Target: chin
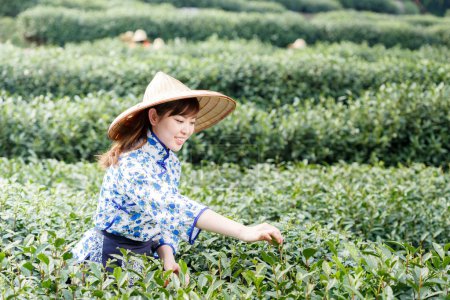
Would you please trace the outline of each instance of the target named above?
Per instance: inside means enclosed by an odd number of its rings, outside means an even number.
[[[170,150],[174,152],[177,152],[181,150],[182,146],[183,145],[180,146],[176,145],[178,146],[171,147]]]

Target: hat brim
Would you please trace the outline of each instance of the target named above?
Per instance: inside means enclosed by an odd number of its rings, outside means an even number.
[[[120,138],[120,134],[119,134],[126,125],[132,123],[135,117],[139,116],[142,111],[146,109],[163,103],[190,98],[198,98],[200,109],[197,116],[194,132],[197,133],[218,123],[233,111],[236,107],[236,101],[227,96],[217,92],[205,90],[191,90],[176,95],[168,96],[158,99],[152,99],[152,101],[146,102],[142,102],[129,108],[116,117],[108,129],[108,135],[111,140],[117,140]]]

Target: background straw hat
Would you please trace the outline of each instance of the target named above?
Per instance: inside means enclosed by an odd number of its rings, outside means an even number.
[[[137,29],[139,30],[136,30],[133,36],[133,42],[142,42],[146,40],[147,40],[147,35],[145,31],[141,29]]]
[[[118,140],[122,131],[127,128],[127,124],[132,124],[135,117],[139,116],[139,113],[148,108],[156,105],[172,101],[184,99],[193,97],[198,99],[200,107],[196,120],[195,131],[196,133],[212,126],[220,121],[233,111],[236,106],[236,101],[227,96],[217,92],[206,90],[192,90],[176,79],[162,72],[157,72],[152,80],[147,87],[142,102],[129,108],[116,117],[108,129],[108,135],[111,140]]]

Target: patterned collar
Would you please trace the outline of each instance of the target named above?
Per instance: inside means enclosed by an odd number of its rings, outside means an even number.
[[[166,172],[166,161],[170,154],[170,149],[166,147],[166,146],[156,135],[150,128],[147,131],[147,141],[146,146],[153,151],[156,149],[157,155],[158,153],[157,160],[157,164],[160,165]]]

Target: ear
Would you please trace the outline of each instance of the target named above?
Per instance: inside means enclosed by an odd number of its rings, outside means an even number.
[[[151,124],[153,126],[157,125],[159,121],[159,117],[157,113],[155,108],[150,108],[148,111],[148,117]]]

